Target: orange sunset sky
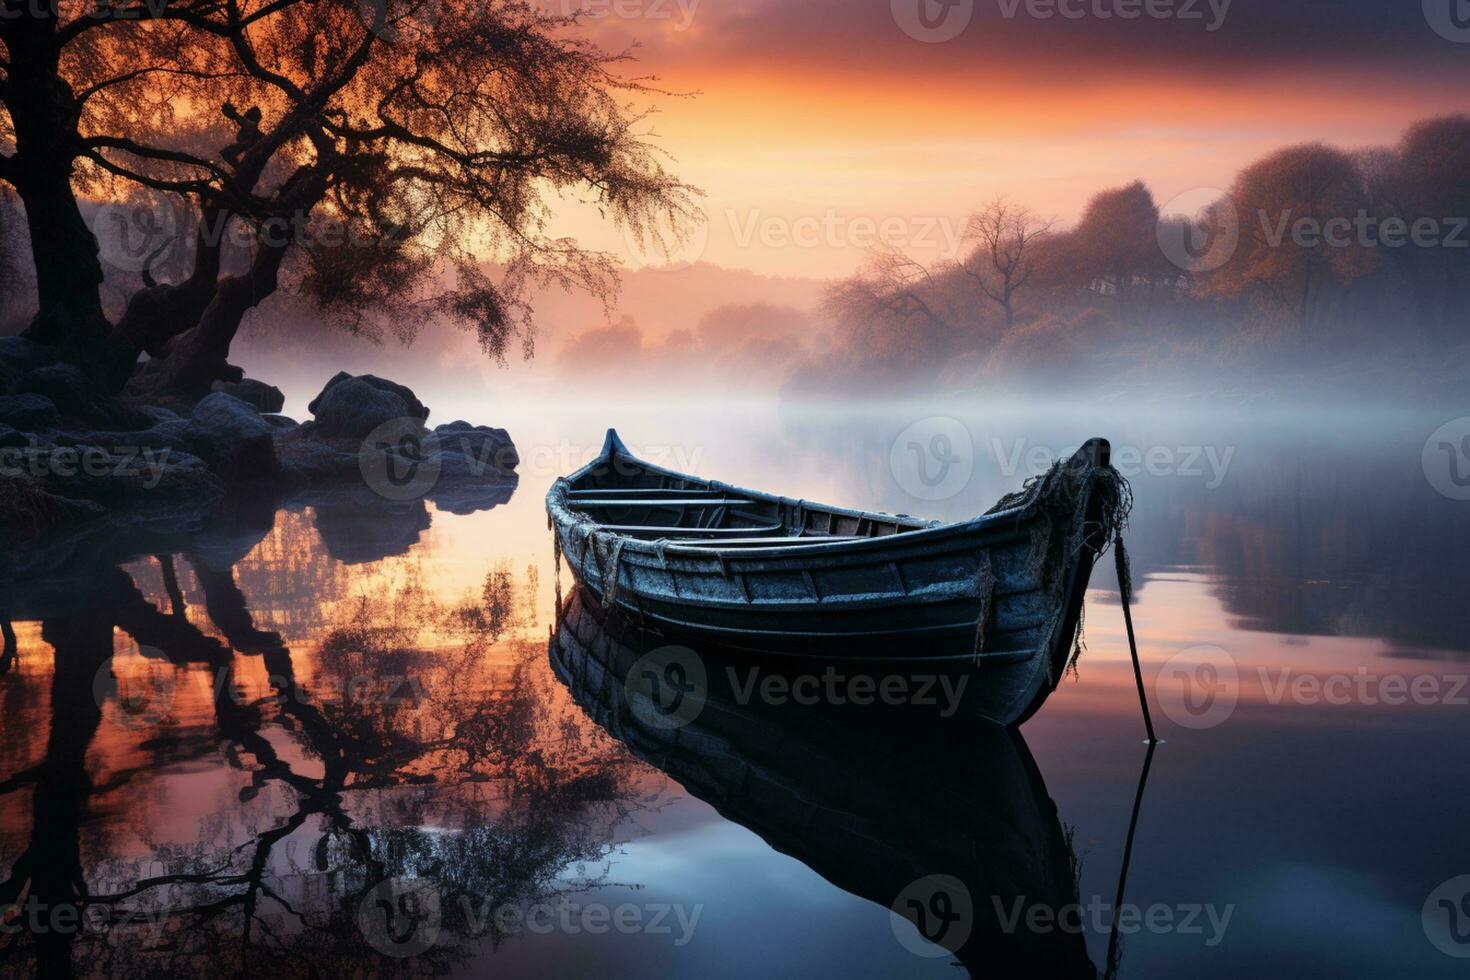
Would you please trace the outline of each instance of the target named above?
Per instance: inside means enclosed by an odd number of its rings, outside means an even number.
[[[1470,108],[1470,29],[1434,12],[1435,1],[1150,0],[1165,16],[1121,17],[1141,0],[1002,0],[721,0],[541,0],[563,10],[573,3],[587,11],[583,29],[606,49],[631,49],[628,74],[655,75],[661,87],[688,95],[657,99],[658,112],[644,123],[680,177],[704,190],[708,224],[677,257],[774,274],[828,277],[852,272],[875,235],[924,258],[952,252],[965,214],[1000,192],[1066,224],[1097,190],[1142,177],[1161,203],[1192,189],[1226,187],[1240,167],[1284,144],[1321,140],[1351,149],[1389,143],[1414,119]],[[659,264],[663,257],[634,250],[590,209],[569,203],[558,211],[558,229],[643,264]],[[923,41],[904,32],[918,4],[926,4],[927,23],[964,24],[949,40]]]

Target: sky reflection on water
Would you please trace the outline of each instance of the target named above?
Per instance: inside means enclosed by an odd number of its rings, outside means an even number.
[[[838,885],[813,854],[784,853],[732,818],[608,734],[554,675],[547,654],[557,583],[541,498],[550,479],[597,452],[608,415],[569,408],[502,418],[522,452],[521,484],[507,504],[463,517],[432,511],[428,528],[303,510],[277,512],[270,528],[238,529],[111,569],[87,567],[86,555],[5,589],[3,613],[14,621],[20,656],[0,681],[0,870],[31,860],[32,892],[65,893],[70,862],[97,903],[116,909],[171,908],[171,927],[156,935],[135,924],[66,942],[23,935],[0,938],[0,969],[23,974],[50,956],[105,975],[152,976],[210,964],[286,976],[318,968],[490,975],[942,975],[952,960],[913,955],[895,935],[887,908]],[[1462,968],[1427,938],[1420,911],[1435,886],[1470,869],[1463,837],[1469,643],[1463,551],[1470,506],[1436,493],[1419,466],[1423,441],[1444,419],[1393,419],[1376,428],[1099,414],[1045,421],[949,408],[803,416],[763,406],[732,420],[627,407],[612,419],[634,451],[723,479],[819,500],[943,518],[972,515],[1021,482],[1031,448],[1060,452],[1097,433],[1161,462],[1134,480],[1138,503],[1129,539],[1138,591],[1135,618],[1161,736],[1142,809],[1126,898],[1131,905],[1232,908],[1222,937],[1145,930],[1123,938],[1120,976],[1235,977],[1263,969],[1303,976],[1450,976]],[[1080,667],[1024,729],[1024,747],[1081,865],[1077,898],[1111,903],[1143,753],[1142,732],[1112,572],[1106,562],[1093,574]],[[384,874],[429,878],[443,885],[443,941],[418,958],[386,959],[366,941],[357,914],[361,894]],[[561,899],[587,906],[700,909],[689,933],[502,930],[463,912]],[[969,437],[970,477],[946,499],[918,500],[892,460],[897,435],[934,417],[959,418]],[[1182,651],[1199,648],[1229,671],[1235,705],[1210,727],[1182,727],[1167,707]],[[93,676],[109,659],[124,694],[171,689],[157,720],[94,702]],[[965,748],[938,738],[922,763],[946,786],[945,757]],[[1108,935],[1087,930],[1090,962],[1105,965]],[[124,623],[148,634],[168,656],[149,658]],[[435,417],[483,415],[451,400]],[[867,805],[884,806],[881,767]],[[1197,448],[1200,474],[1178,472]],[[55,671],[54,648],[73,666]]]

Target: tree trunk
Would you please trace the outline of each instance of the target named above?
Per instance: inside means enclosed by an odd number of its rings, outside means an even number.
[[[211,300],[196,325],[178,336],[168,346],[166,355],[151,365],[146,377],[138,379],[142,388],[190,397],[203,397],[216,380],[239,380],[239,371],[227,363],[230,347],[245,315],[261,301],[277,291],[280,266],[289,246],[261,246],[248,274],[219,279]]]
[[[114,391],[121,390],[135,371],[139,357],[144,353],[156,358],[164,355],[169,342],[198,324],[214,297],[217,289],[225,227],[230,215],[222,209],[211,207],[204,210],[197,229],[193,268],[189,277],[180,283],[155,285],[142,289],[131,297],[122,316],[108,337],[104,356],[108,387]]]
[[[7,104],[14,129],[15,151],[12,160],[15,189],[25,208],[36,273],[39,310],[25,336],[61,349],[69,359],[87,368],[93,365],[109,325],[103,315],[100,290],[103,278],[97,241],[82,215],[71,184],[74,161],[81,148],[77,131],[78,109],[74,93],[60,75],[58,53],[54,41],[55,19],[44,5],[10,23]]]
[[[16,190],[26,209],[37,281],[38,312],[25,335],[36,342],[58,347],[72,360],[86,366],[91,365],[109,326],[101,306],[100,287],[103,278],[94,235],[83,219],[70,185],[70,164],[57,161],[43,165],[50,173],[22,173]]]
[[[150,362],[144,376],[135,380],[136,388],[189,397],[204,397],[216,380],[239,381],[242,372],[228,364],[228,352],[246,313],[277,291],[281,266],[294,241],[294,233],[269,242],[257,236],[253,261],[246,274],[218,279],[197,323],[168,342],[162,357]],[[282,214],[293,216],[293,220],[303,222],[326,193],[332,160],[301,167],[282,185],[277,201]],[[201,234],[211,234],[205,224],[201,222]],[[218,269],[218,255],[213,259]]]
[[[1316,279],[1313,269],[1309,266],[1304,273],[1300,304],[1300,327],[1303,340],[1310,339],[1311,332],[1313,307],[1312,302]]]

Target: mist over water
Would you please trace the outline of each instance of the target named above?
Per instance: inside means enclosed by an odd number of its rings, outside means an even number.
[[[218,591],[206,578],[228,569],[257,628],[281,633],[305,706],[260,705],[250,720],[219,715],[207,664],[157,664],[119,632],[113,666],[125,689],[169,674],[175,695],[164,718],[125,726],[109,701],[86,756],[92,794],[77,828],[84,871],[99,892],[141,873],[186,874],[264,854],[264,880],[339,938],[357,927],[332,917],[364,871],[347,840],[360,830],[390,865],[417,874],[452,863],[446,896],[495,892],[486,835],[549,834],[557,843],[516,900],[699,911],[687,934],[556,929],[454,939],[459,973],[550,971],[566,976],[669,973],[696,963],[702,976],[807,975],[809,962],[853,976],[951,975],[950,960],[917,958],[894,936],[888,909],[839,887],[812,854],[786,853],[608,737],[568,696],[545,659],[558,581],[542,500],[551,481],[596,455],[611,425],[638,455],[676,469],[817,501],[953,521],[977,514],[1095,434],[1107,438],[1137,497],[1129,532],[1140,648],[1160,735],[1133,853],[1126,904],[1169,907],[1176,925],[1123,936],[1124,975],[1235,977],[1273,963],[1301,976],[1455,975],[1456,963],[1426,939],[1420,906],[1454,872],[1462,823],[1445,798],[1470,775],[1459,746],[1470,729],[1460,687],[1470,656],[1463,549],[1470,518],[1449,463],[1430,439],[1450,418],[1442,413],[1344,405],[1212,405],[1158,401],[1081,406],[1045,397],[807,404],[713,389],[701,400],[562,391],[557,399],[526,399],[524,377],[489,385],[393,373],[431,404],[434,422],[458,418],[508,428],[521,455],[520,482],[508,504],[463,517],[436,510],[401,532],[308,509],[283,512],[239,560],[217,559],[203,542],[176,560],[186,619],[217,637]],[[1085,609],[1085,652],[1023,736],[1079,862],[1082,905],[1110,906],[1144,746],[1113,572],[1107,561],[1095,570]],[[68,723],[44,694],[55,682],[46,650],[69,615],[40,601],[10,612],[21,640],[19,667],[3,678],[8,771],[21,772],[49,758]],[[406,706],[363,708],[330,696],[355,671],[381,678],[385,663],[426,689]],[[282,665],[238,649],[227,657],[235,681],[258,698]],[[8,862],[46,835],[18,805],[0,827],[0,854]],[[122,569],[157,610],[171,608],[158,560],[140,556]],[[1206,662],[1230,707],[1191,715],[1185,682]],[[323,379],[304,367],[297,378],[275,374],[297,418]],[[483,742],[463,740],[486,705],[516,724]],[[319,810],[302,780],[326,780],[343,808]],[[174,892],[184,905],[239,891],[221,878],[201,892]],[[1104,962],[1109,935],[1088,924],[1083,937],[1093,963]],[[338,776],[326,736],[357,731]],[[313,944],[314,928],[278,923],[293,944]],[[259,760],[270,743],[279,762],[240,766],[237,753]],[[289,855],[328,854],[315,868]],[[1195,908],[1201,931],[1179,924]]]

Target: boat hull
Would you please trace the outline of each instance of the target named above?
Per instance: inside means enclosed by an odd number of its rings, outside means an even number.
[[[1101,524],[1078,535],[1035,507],[1022,506],[951,525],[901,525],[893,516],[825,507],[828,527],[844,520],[895,531],[856,539],[802,541],[753,547],[691,546],[619,536],[568,507],[571,489],[597,472],[595,463],[553,486],[547,503],[558,548],[576,579],[603,604],[615,607],[644,626],[717,646],[796,662],[863,663],[976,672],[990,693],[979,701],[979,714],[1006,725],[1028,718],[1061,677],[1071,656],[1093,558],[1102,549]],[[806,526],[813,504],[707,482],[631,460],[624,463],[625,479],[645,484],[650,478],[761,501],[786,524]],[[1096,439],[1089,465],[1107,466],[1106,443]],[[607,472],[621,443],[606,448],[601,464]],[[1057,559],[1057,537],[1079,544]],[[1083,500],[1076,519],[1085,523],[1095,507]]]

